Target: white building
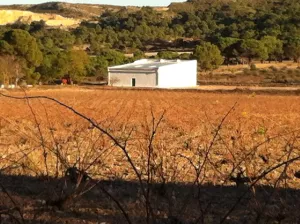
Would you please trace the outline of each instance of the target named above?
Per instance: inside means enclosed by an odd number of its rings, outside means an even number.
[[[129,64],[111,67],[108,68],[108,81],[109,85],[116,86],[130,87],[134,86],[139,87],[148,87],[171,88],[178,88],[195,87],[197,84],[197,60],[171,60],[155,59],[157,60],[149,59],[142,59]]]

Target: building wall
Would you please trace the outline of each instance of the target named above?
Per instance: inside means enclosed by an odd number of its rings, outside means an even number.
[[[158,71],[158,87],[165,88],[175,88],[192,87],[197,86],[197,61],[195,60],[193,61],[192,61],[165,66],[159,68]]]
[[[132,85],[132,79],[135,78],[136,82],[136,87],[156,87],[157,81],[157,77],[156,73],[120,73],[111,71],[110,73],[109,71],[109,85],[118,86],[131,87]]]

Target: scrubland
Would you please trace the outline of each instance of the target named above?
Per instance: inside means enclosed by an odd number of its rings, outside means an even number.
[[[299,64],[292,61],[276,62],[266,62],[262,63],[259,61],[253,61],[252,64],[227,65],[223,65],[214,71],[208,72],[201,71],[198,76],[198,80],[201,84],[210,83],[219,83],[233,85],[253,85],[276,86],[282,86],[299,85],[300,75],[300,69]]]

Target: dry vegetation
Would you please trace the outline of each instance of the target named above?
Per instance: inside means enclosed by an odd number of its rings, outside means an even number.
[[[239,223],[243,222],[258,223],[296,223],[300,218],[295,209],[299,208],[300,180],[296,178],[300,162],[296,158],[300,157],[299,144],[300,109],[298,96],[276,96],[262,95],[201,93],[180,91],[118,90],[60,89],[56,90],[33,90],[26,92],[28,96],[49,96],[69,105],[69,109],[47,99],[18,100],[0,96],[0,134],[2,197],[0,214],[6,219],[20,223],[40,220],[51,223],[80,223],[84,222],[97,223],[199,223]],[[87,121],[70,111],[72,108],[91,119]],[[14,96],[24,96],[24,91],[4,92]],[[77,175],[73,175],[71,167],[76,167]]]
[[[33,22],[38,22],[42,20],[45,21],[46,26],[55,27],[59,27],[70,28],[79,26],[80,22],[82,21],[78,19],[66,18],[61,16],[57,14],[50,14],[34,13],[30,11],[12,10],[1,10],[1,7],[0,10],[0,25],[2,25],[13,24],[17,22],[21,22],[25,24],[30,24]]]
[[[61,2],[47,2],[45,3],[32,5],[28,4],[18,5],[4,5],[0,6],[0,9],[7,10],[13,10],[30,11],[36,13],[44,13],[57,14],[66,17],[70,18],[83,19],[88,19],[88,20],[97,18],[98,16],[102,14],[106,11],[116,12],[126,7],[113,5],[93,4],[81,4]],[[141,9],[138,7],[132,6],[125,9],[132,12]],[[167,9],[163,7],[156,7],[155,10],[160,11],[166,11]]]
[[[300,70],[299,64],[291,61],[277,62],[268,62],[262,63],[258,61],[255,61],[252,63],[253,67],[249,64],[231,65],[228,66],[224,65],[213,71],[209,72],[199,72],[198,79],[201,84],[208,83],[220,83],[232,85],[241,85],[246,84],[251,85],[255,84],[262,85],[295,85],[295,84],[299,85],[300,81]]]

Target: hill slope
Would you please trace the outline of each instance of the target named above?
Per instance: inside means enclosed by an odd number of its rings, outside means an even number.
[[[50,2],[46,3],[32,5],[16,5],[0,6],[0,9],[7,10],[14,10],[29,11],[37,13],[51,13],[60,15],[66,17],[91,20],[92,19],[99,16],[106,11],[111,11],[115,12],[125,8],[121,6],[105,5],[95,4],[78,4],[59,2]],[[136,11],[141,8],[133,6],[131,7],[126,7],[126,9],[132,11]],[[162,7],[157,7],[155,9],[161,11],[163,11],[167,9]]]
[[[37,21],[44,20],[47,26],[58,27],[72,27],[76,26],[80,24],[81,20],[78,19],[66,18],[62,16],[56,14],[40,13],[34,13],[29,11],[13,10],[0,10],[0,25],[12,24],[18,22],[26,23],[29,24],[34,21]]]

